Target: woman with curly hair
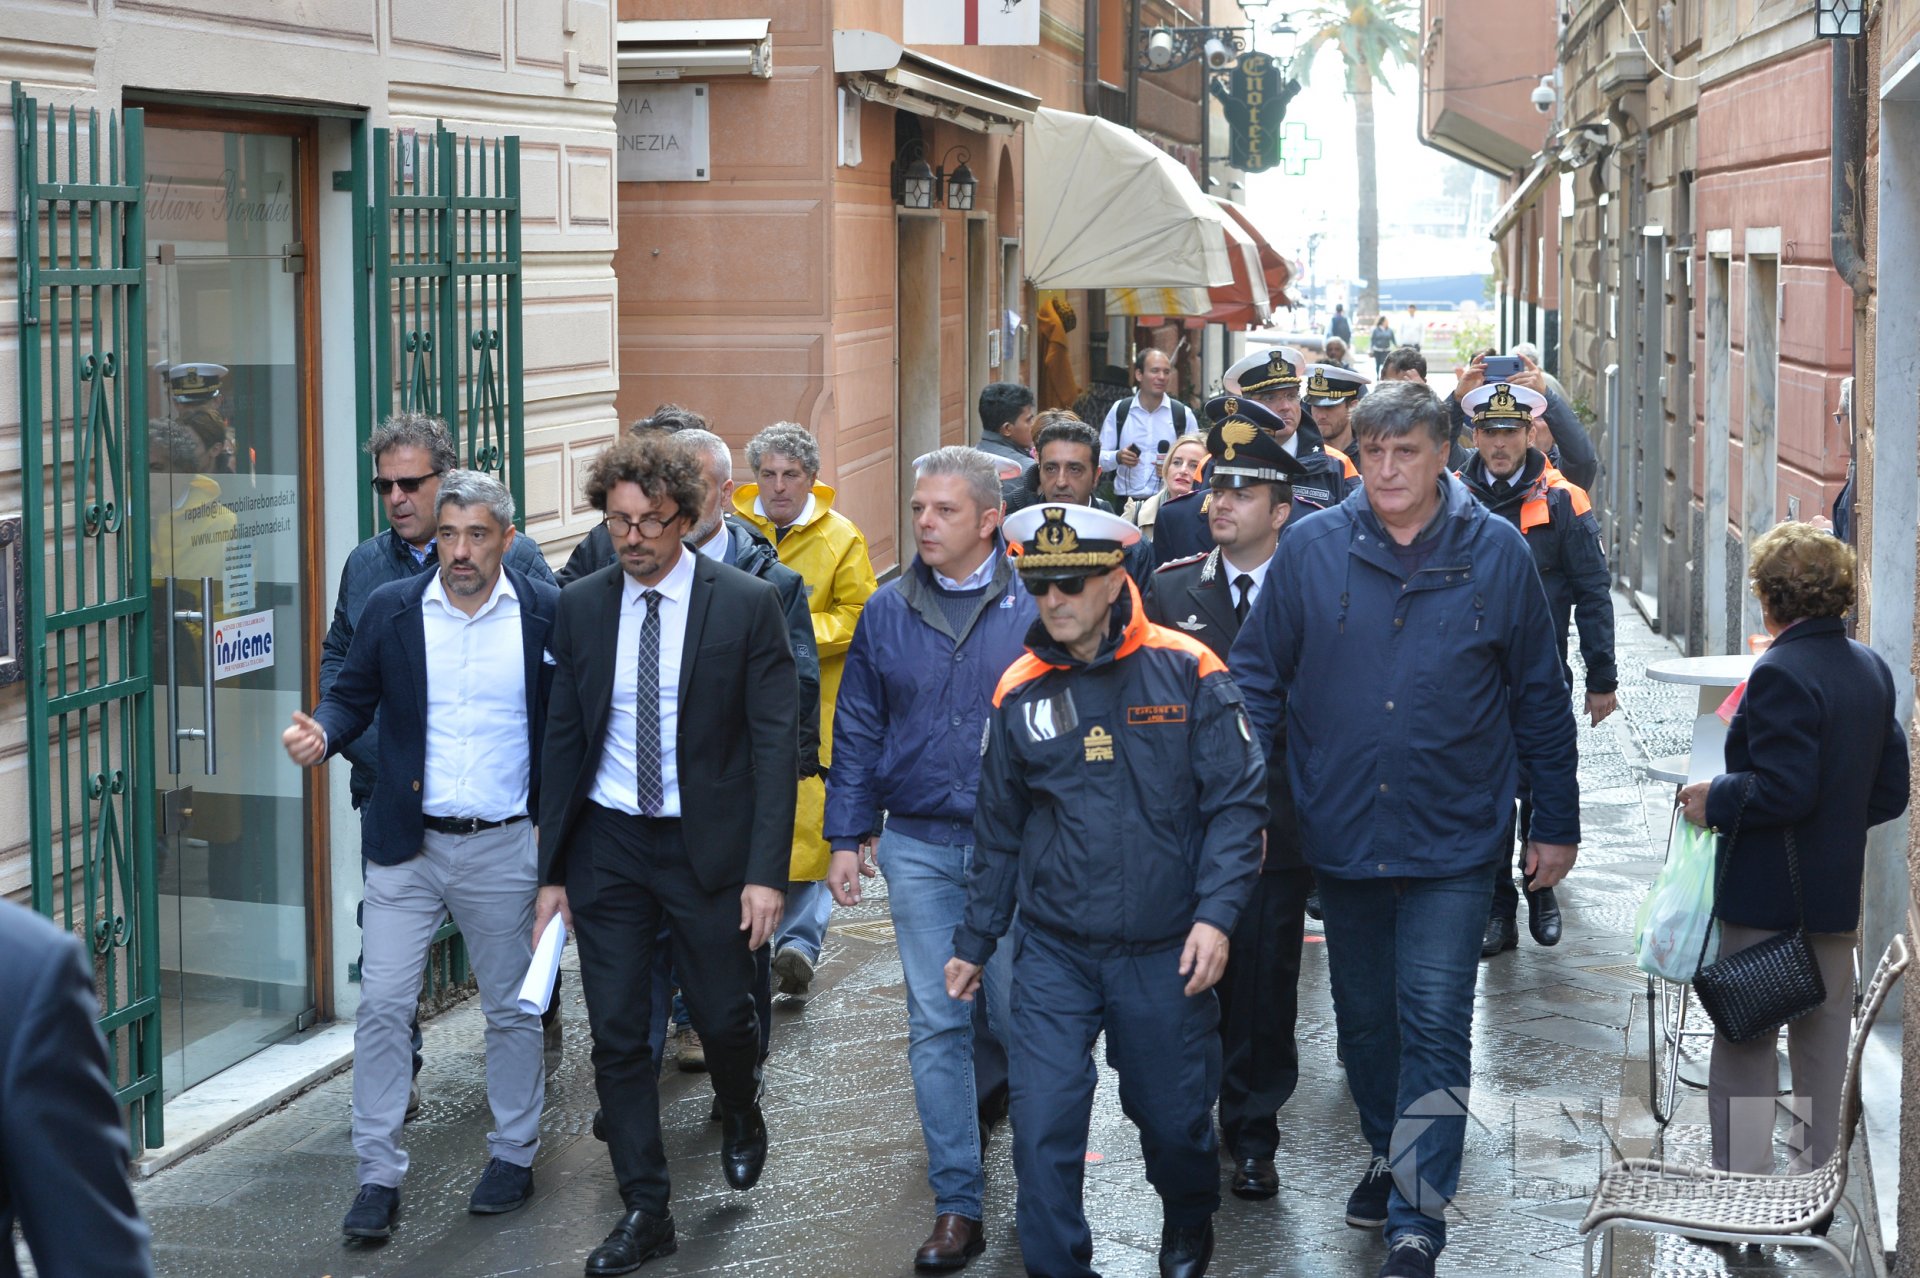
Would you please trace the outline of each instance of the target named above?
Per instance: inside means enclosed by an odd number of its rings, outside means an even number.
[[[1790,831],[1797,853],[1805,923],[1827,992],[1824,1004],[1787,1026],[1793,1090],[1787,1136],[1791,1173],[1807,1173],[1825,1162],[1836,1146],[1851,1024],[1852,956],[1858,930],[1867,829],[1902,813],[1909,790],[1907,741],[1894,716],[1894,687],[1887,664],[1871,649],[1847,637],[1843,618],[1855,601],[1855,554],[1845,543],[1808,523],[1781,523],[1754,540],[1748,573],[1774,642],[1753,667],[1726,737],[1724,774],[1680,790],[1679,801],[1687,820],[1733,838],[1720,855],[1729,858],[1714,911],[1722,926],[1720,955],[1731,955],[1801,923],[1786,853]],[[1774,1171],[1773,1135],[1777,1110],[1776,1035],[1762,1035],[1741,1044],[1716,1036],[1711,1059],[1708,1096],[1715,1168],[1762,1175]]]

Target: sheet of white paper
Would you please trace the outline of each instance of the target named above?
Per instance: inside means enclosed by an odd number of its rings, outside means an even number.
[[[566,926],[557,912],[550,920],[536,944],[531,962],[517,1000],[519,1011],[531,1015],[544,1015],[553,995],[566,938]]]

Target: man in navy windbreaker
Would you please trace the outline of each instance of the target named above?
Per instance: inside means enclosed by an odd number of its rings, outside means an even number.
[[[1534,804],[1526,860],[1537,885],[1553,886],[1571,867],[1579,838],[1576,731],[1546,598],[1524,537],[1509,523],[1491,514],[1445,468],[1450,434],[1445,409],[1423,385],[1389,382],[1362,399],[1353,412],[1364,487],[1332,509],[1306,517],[1282,541],[1251,615],[1229,658],[1260,742],[1273,742],[1283,722],[1303,849],[1320,885],[1333,996],[1347,1077],[1374,1160],[1347,1204],[1349,1225],[1384,1228],[1389,1247],[1381,1278],[1426,1278],[1445,1240],[1444,1210],[1459,1180],[1470,1072],[1472,1003],[1482,935],[1522,764],[1530,779]]]
[[[983,1249],[984,1131],[1005,1104],[1005,1053],[976,1004],[948,998],[943,968],[965,908],[983,737],[997,681],[1019,656],[1036,611],[1000,538],[1001,482],[993,459],[978,449],[947,446],[919,460],[911,510],[917,553],[907,572],[869,597],[847,653],[837,702],[834,761],[827,783],[824,831],[832,852],[826,883],[840,905],[859,903],[858,877],[875,872],[861,857],[876,839],[907,990],[910,1066],[927,1153],[935,1215],[933,1231],[914,1258],[918,1269],[958,1269]],[[985,1009],[997,1029],[1006,1015],[1011,961],[1003,955],[988,966]]]

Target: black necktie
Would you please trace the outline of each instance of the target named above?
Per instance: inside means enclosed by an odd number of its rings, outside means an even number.
[[[658,816],[664,804],[664,786],[662,778],[659,698],[661,625],[658,610],[662,595],[658,590],[647,590],[643,596],[648,608],[638,645],[635,742],[636,752],[636,790],[639,809],[646,816]]]
[[[1240,593],[1235,608],[1237,622],[1244,623],[1250,611],[1250,598],[1254,583],[1253,579],[1249,574],[1241,573],[1234,580],[1233,584]]]
[[[1491,486],[1491,491],[1496,498],[1504,498],[1512,492],[1512,485],[1507,479],[1496,479]]]

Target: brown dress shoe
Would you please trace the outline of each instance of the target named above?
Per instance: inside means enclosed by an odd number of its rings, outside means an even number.
[[[984,1250],[985,1243],[982,1223],[956,1214],[937,1215],[932,1233],[916,1254],[914,1264],[918,1270],[954,1270],[962,1268]]]

